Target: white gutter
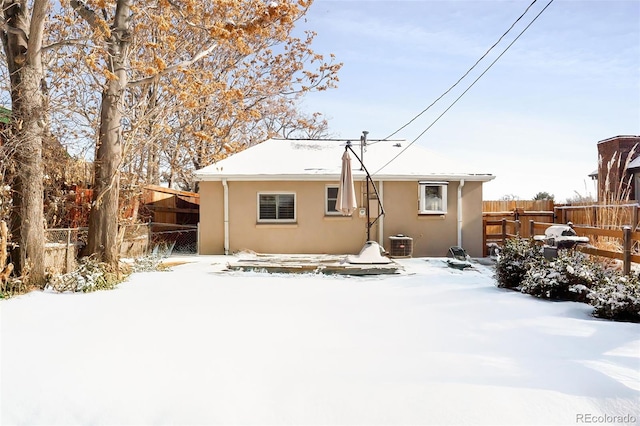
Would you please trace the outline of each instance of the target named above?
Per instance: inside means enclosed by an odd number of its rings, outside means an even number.
[[[457,229],[457,244],[459,247],[463,247],[462,242],[462,190],[465,183],[464,179],[461,179],[458,186],[457,197],[457,218],[458,222]]]
[[[222,179],[223,191],[223,206],[224,214],[223,212],[224,222],[224,254],[227,255],[229,254],[229,196],[227,180],[226,178]]]
[[[384,247],[384,214],[378,218],[378,242],[381,247]],[[379,181],[378,186],[379,204],[383,205],[384,196],[383,194],[384,190],[383,185],[383,181]]]
[[[194,180],[197,181],[221,181],[224,179],[233,179],[233,181],[335,181],[339,181],[340,177],[340,172],[333,174],[329,173],[325,174],[262,174],[258,173],[252,174],[227,174],[223,176],[196,174]],[[476,181],[487,182],[493,180],[496,176],[492,175],[458,174],[437,174],[427,175],[421,174],[409,175],[387,175],[378,174],[372,178],[388,181],[456,181],[463,179],[466,181]],[[354,180],[365,179],[367,176],[354,169],[353,174]]]

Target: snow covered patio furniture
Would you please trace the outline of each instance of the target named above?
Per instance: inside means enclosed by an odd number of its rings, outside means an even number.
[[[381,247],[375,242],[366,242],[366,244],[358,255],[301,254],[273,254],[251,253],[243,254],[235,261],[227,262],[227,269],[234,271],[253,271],[275,273],[319,273],[331,275],[350,275],[355,276],[398,274],[404,270],[399,264],[380,254]]]
[[[558,249],[569,249],[574,248],[577,244],[588,243],[590,238],[586,237],[578,236],[573,228],[571,223],[565,225],[552,225],[547,228],[544,235],[536,235],[533,237],[535,241],[543,242],[544,244],[543,249],[545,258],[550,259],[557,257],[557,253]]]
[[[449,248],[446,261],[449,267],[461,270],[472,267],[472,264],[470,262],[470,257],[462,247],[454,246]]]

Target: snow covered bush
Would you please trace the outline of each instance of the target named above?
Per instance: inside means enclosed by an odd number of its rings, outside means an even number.
[[[619,269],[608,268],[605,264],[591,260],[589,256],[574,250],[559,250],[557,258],[550,260],[544,258],[541,247],[536,245],[531,239],[514,238],[506,241],[497,261],[495,275],[498,287],[516,289],[524,293],[541,298],[553,300],[574,301],[589,303],[594,307],[593,315],[600,318],[622,321],[640,322],[640,272],[634,272],[625,277]]]
[[[587,255],[573,250],[559,250],[557,259],[547,260],[543,258],[539,258],[529,264],[520,288],[521,292],[545,299],[586,302],[588,296],[596,285],[603,280],[606,274],[604,267],[597,263],[592,262]]]
[[[135,272],[155,271],[168,269],[162,263],[163,257],[158,255],[152,254],[134,260],[133,264],[120,263],[119,267],[120,271],[114,271],[109,265],[97,261],[92,257],[83,257],[78,263],[78,268],[74,271],[64,274],[50,277],[45,289],[60,292],[89,292],[99,290],[113,289],[129,275]]]
[[[87,292],[106,289],[113,289],[124,278],[123,274],[113,270],[109,265],[97,261],[91,257],[81,258],[78,264],[78,269],[68,273],[51,277],[45,288],[47,289],[62,292],[70,291],[73,292]]]
[[[541,250],[531,239],[526,239],[518,237],[507,239],[501,251],[496,264],[496,272],[497,286],[503,288],[519,288],[526,272],[529,268],[529,264],[543,258]]]
[[[624,276],[617,272],[616,273],[606,277],[599,283],[594,292],[589,295],[590,302],[595,307],[593,315],[600,318],[611,319],[621,321],[625,321],[640,322],[640,277],[636,271],[628,276]]]
[[[131,266],[131,272],[148,272],[155,271],[168,270],[162,263],[165,257],[156,253],[152,253],[152,254],[135,259]]]

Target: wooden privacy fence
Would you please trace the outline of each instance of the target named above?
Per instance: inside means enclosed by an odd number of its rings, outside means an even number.
[[[555,205],[553,200],[490,200],[488,201],[483,201],[483,212],[511,212],[517,209],[523,211],[553,211]]]
[[[537,222],[543,222],[554,223],[555,219],[554,204],[554,200],[500,200],[496,201],[483,201],[483,242],[485,249],[489,244],[496,243],[502,243],[506,237],[503,235],[506,231],[502,221],[504,219],[512,222],[533,220]],[[528,233],[528,229],[519,229],[518,234],[525,238],[534,236]],[[513,225],[511,225],[511,233],[516,234]]]
[[[640,204],[636,203],[619,203],[617,204],[595,204],[573,205],[558,205],[554,207],[555,216],[558,223],[572,223],[578,225],[605,228],[618,228],[624,226],[629,226],[635,230],[638,226]]]
[[[619,228],[623,226],[629,226],[634,230],[639,228],[640,210],[640,203],[624,201],[616,203],[601,204],[595,203],[567,204],[554,204],[553,200],[537,200],[531,201],[511,200],[509,201],[483,201],[483,218],[490,221],[503,219],[514,220],[544,222],[565,224],[570,222],[576,225],[604,228]],[[499,229],[493,229],[488,233],[497,233]]]
[[[502,239],[503,228],[502,221],[505,220],[512,222],[526,222],[531,221],[542,222],[554,224],[554,211],[525,211],[517,209],[511,212],[487,212],[483,213],[485,244],[492,242],[497,238]],[[520,229],[516,233],[525,238],[532,237],[528,229]],[[511,231],[515,234],[515,230]]]
[[[640,255],[634,254],[634,250],[640,242],[640,232],[632,230],[631,226],[625,226],[620,229],[606,229],[587,226],[572,225],[573,228],[579,236],[589,237],[590,245],[577,245],[576,249],[586,254],[608,258],[622,260],[624,273],[629,274],[631,267],[631,263],[640,263]],[[520,220],[512,220],[502,219],[498,221],[489,221],[488,225],[500,227],[500,233],[486,235],[486,241],[504,244],[506,238],[523,237],[523,230],[527,230],[528,236],[541,235],[552,224],[547,222],[536,222],[531,219],[525,227]],[[592,244],[598,241],[608,249],[598,248]]]
[[[640,207],[638,203],[625,201],[609,204],[602,204],[586,203],[569,205],[559,204],[554,204],[553,200],[502,200],[498,201],[483,201],[483,243],[486,251],[491,244],[502,244],[507,237],[518,235],[524,238],[532,237],[537,233],[528,226],[516,225],[516,222],[525,223],[532,221],[544,227],[554,223],[564,224],[572,223],[575,228],[618,230],[625,226],[629,226],[633,232],[639,229]],[[600,240],[607,236],[599,236]]]

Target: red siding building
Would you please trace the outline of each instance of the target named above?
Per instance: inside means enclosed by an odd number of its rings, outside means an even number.
[[[640,200],[640,136],[625,135],[612,137],[598,142],[598,170],[597,174],[598,184],[598,201],[605,201]]]

